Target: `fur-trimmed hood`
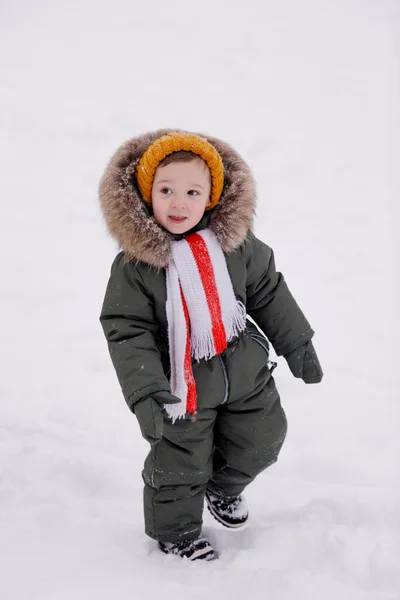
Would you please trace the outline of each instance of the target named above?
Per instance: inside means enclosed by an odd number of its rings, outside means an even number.
[[[157,268],[164,268],[169,264],[171,243],[175,237],[160,226],[154,219],[142,199],[137,186],[134,174],[141,156],[154,141],[164,135],[181,130],[164,129],[145,134],[125,142],[115,153],[111,159],[100,182],[99,191],[101,205],[109,232],[119,244],[128,261],[141,261]],[[209,212],[208,226],[215,234],[225,254],[231,253],[243,243],[252,227],[255,208],[256,196],[255,183],[250,169],[243,159],[227,144],[217,139],[199,134],[214,146],[221,156],[224,169],[224,188],[218,204],[215,209]]]

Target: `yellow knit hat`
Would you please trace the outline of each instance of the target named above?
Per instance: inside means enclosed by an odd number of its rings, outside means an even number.
[[[144,201],[151,206],[151,192],[156,170],[161,161],[172,153],[184,150],[192,152],[197,155],[205,161],[210,171],[212,184],[210,203],[205,210],[210,210],[217,205],[222,193],[224,178],[224,171],[221,156],[214,147],[205,139],[199,136],[193,134],[181,132],[182,133],[170,133],[159,138],[152,144],[148,148],[141,158],[137,168],[136,175],[138,186]]]

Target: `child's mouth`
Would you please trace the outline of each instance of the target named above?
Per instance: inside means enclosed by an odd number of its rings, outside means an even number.
[[[177,223],[182,223],[188,217],[181,217],[169,216],[169,218],[172,222]]]

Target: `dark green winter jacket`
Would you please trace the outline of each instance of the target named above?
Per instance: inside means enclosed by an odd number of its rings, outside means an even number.
[[[161,130],[126,142],[112,157],[100,184],[100,198],[106,222],[111,233],[122,249],[113,264],[100,318],[108,344],[110,353],[125,399],[130,407],[140,400],[158,391],[170,391],[168,342],[166,311],[166,286],[165,267],[169,264],[171,242],[178,238],[160,227],[142,201],[134,179],[134,172],[141,155],[154,140],[171,130]],[[224,189],[217,208],[206,214],[195,230],[208,227],[215,233],[225,255],[236,298],[245,304],[248,314],[265,334],[278,355],[285,355],[308,342],[313,337],[313,331],[289,290],[282,274],[276,271],[273,251],[252,234],[252,227],[255,204],[255,186],[249,167],[233,149],[221,141],[208,137],[208,141],[214,145],[222,157],[225,177]],[[250,328],[255,326],[248,322]]]

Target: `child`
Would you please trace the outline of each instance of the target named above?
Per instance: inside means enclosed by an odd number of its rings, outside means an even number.
[[[287,422],[271,372],[275,365],[269,361],[269,339],[278,355],[284,355],[294,376],[314,384],[322,379],[322,371],[311,341],[314,332],[290,293],[282,275],[275,270],[273,251],[251,233],[255,204],[255,187],[249,167],[232,148],[219,140],[175,130],[161,130],[127,141],[112,157],[100,184],[100,198],[108,228],[122,249],[114,261],[100,318],[113,362],[127,404],[137,418],[143,437],[152,445],[143,469],[145,530],[163,552],[193,559],[214,559],[214,548],[201,535],[204,498],[214,518],[230,529],[242,526],[249,517],[242,491],[261,472],[276,461],[286,434]],[[248,320],[248,314],[264,334]]]

